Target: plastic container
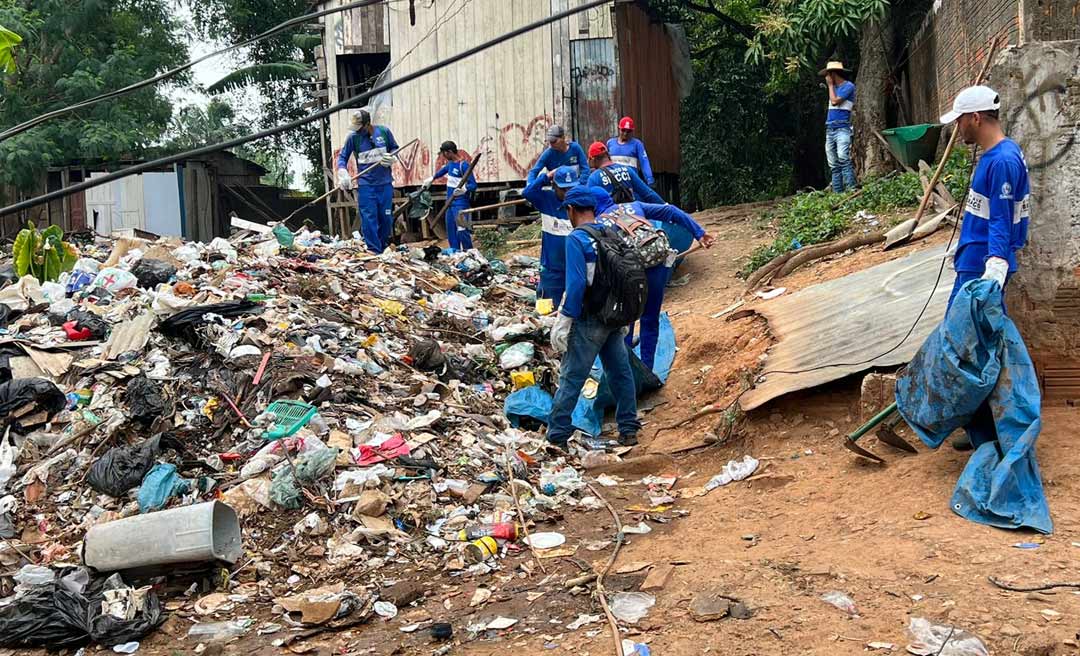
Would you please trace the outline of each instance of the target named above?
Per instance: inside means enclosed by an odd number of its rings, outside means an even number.
[[[519,529],[517,524],[512,522],[503,522],[492,524],[480,525],[467,528],[459,532],[459,540],[470,541],[479,539],[483,537],[491,537],[504,540],[517,540],[519,536]]]
[[[281,400],[272,403],[265,412],[274,416],[275,427],[266,433],[265,440],[275,440],[293,435],[308,423],[317,413],[317,408],[304,402]]]
[[[240,525],[235,511],[225,504],[215,501],[121,519],[91,527],[84,538],[83,563],[100,571],[116,571],[143,567],[195,562],[222,561],[234,564],[243,553]]]
[[[943,126],[939,124],[919,124],[888,129],[881,131],[894,155],[905,165],[913,169],[917,169],[919,160],[933,163]]]

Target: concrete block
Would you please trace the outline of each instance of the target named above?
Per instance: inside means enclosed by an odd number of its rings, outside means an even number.
[[[866,422],[871,418],[895,400],[895,386],[897,378],[896,374],[890,373],[880,373],[874,372],[864,376],[861,387],[860,408],[860,422]]]

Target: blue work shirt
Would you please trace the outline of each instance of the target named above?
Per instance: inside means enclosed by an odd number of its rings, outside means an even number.
[[[650,162],[643,142],[639,139],[632,137],[627,143],[620,143],[618,137],[612,137],[606,144],[609,154],[614,162],[628,166],[639,172],[641,176],[648,185],[653,185],[655,181]]]
[[[580,318],[587,288],[593,281],[597,258],[596,245],[593,239],[583,230],[579,228],[573,230],[565,241],[565,292],[561,312],[573,318]],[[641,216],[655,225],[665,222],[681,226],[689,231],[696,240],[704,237],[705,231],[689,214],[670,204],[649,204],[636,201],[619,205],[613,204],[602,210],[598,207],[595,213],[597,218],[591,225],[598,228],[615,227],[614,222],[606,216],[615,208],[625,208],[628,213]]]
[[[540,212],[542,226],[540,262],[543,270],[562,273],[565,269],[565,245],[566,237],[573,229],[565,210],[561,207],[562,203],[553,190],[543,188],[549,181],[546,176],[539,176],[522,191],[522,196]],[[600,188],[591,188],[597,201],[598,213],[601,206],[605,212],[614,205],[608,193]]]
[[[846,81],[835,88],[836,95],[843,101],[838,105],[832,105],[830,98],[829,102],[826,123],[827,127],[850,127],[851,123],[850,120],[852,111],[854,107],[856,92],[856,88],[854,83],[850,81]]]
[[[1007,138],[983,154],[977,165],[967,197],[960,237],[954,260],[954,267],[957,272],[982,273],[989,256],[1008,260],[1010,273],[1017,271],[1016,252],[1026,244],[1030,210],[1030,187],[1027,167],[1021,148],[1013,141]]]
[[[390,152],[398,149],[398,145],[389,129],[383,126],[375,126],[373,135],[369,135],[366,129],[350,132],[343,147],[340,151],[337,162],[337,169],[347,169],[350,154],[355,157],[358,173],[375,164],[385,155]],[[375,186],[392,184],[392,175],[390,167],[376,166],[372,171],[359,177],[356,182],[358,187],[369,185]]]
[[[446,185],[448,189],[448,193],[451,193],[461,185],[462,179],[468,171],[470,163],[462,158],[455,162],[448,162],[435,173],[433,178],[437,179],[446,176]],[[468,192],[474,192],[477,188],[477,183],[474,174],[470,173],[467,181],[465,181],[465,187]]]
[[[664,200],[642,180],[635,169],[625,164],[613,163],[591,172],[589,179],[589,186],[600,187],[606,190],[609,194],[613,195],[616,187],[611,178],[628,186],[632,191],[636,201],[655,204],[664,204]]]
[[[590,171],[586,154],[582,148],[577,142],[571,141],[566,152],[560,152],[550,147],[546,148],[528,174],[526,182],[531,184],[543,170],[552,171],[562,166],[568,166],[575,167],[578,171],[580,184],[586,184]]]

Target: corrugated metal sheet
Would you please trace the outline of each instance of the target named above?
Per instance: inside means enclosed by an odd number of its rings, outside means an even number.
[[[618,3],[616,9],[619,68],[620,115],[631,115],[636,121],[636,136],[645,142],[653,170],[657,173],[678,173],[680,169],[680,104],[675,76],[672,69],[672,43],[662,24],[652,22],[648,15],[635,3]]]
[[[609,38],[575,40],[571,42],[571,70],[573,121],[572,131],[574,138],[586,148],[594,141],[605,141],[614,134],[614,127],[619,119],[616,115],[616,94],[617,76],[614,39]]]
[[[910,361],[926,338],[943,318],[955,274],[947,265],[935,291],[934,287],[945,251],[944,246],[938,246],[764,303],[756,309],[768,320],[770,331],[777,343],[769,352],[763,369],[767,371],[800,371],[838,363],[866,363],[831,367],[795,374],[772,373],[745,395],[740,403],[744,410],[750,410],[784,394],[817,386],[873,367],[896,366]],[[900,347],[880,357],[899,343],[919,314],[933,289],[933,298],[911,335]]]

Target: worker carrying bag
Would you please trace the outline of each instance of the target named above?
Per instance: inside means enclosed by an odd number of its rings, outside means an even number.
[[[639,255],[646,270],[666,263],[672,251],[667,234],[642,216],[635,213],[633,204],[623,204],[600,216],[601,221],[610,223],[618,228],[617,233],[622,241]]]
[[[596,245],[597,259],[593,280],[586,293],[584,310],[586,314],[609,326],[625,326],[638,320],[643,313],[648,292],[648,285],[644,265],[638,252],[621,237],[618,229],[610,227],[582,226],[583,230],[593,239]]]

